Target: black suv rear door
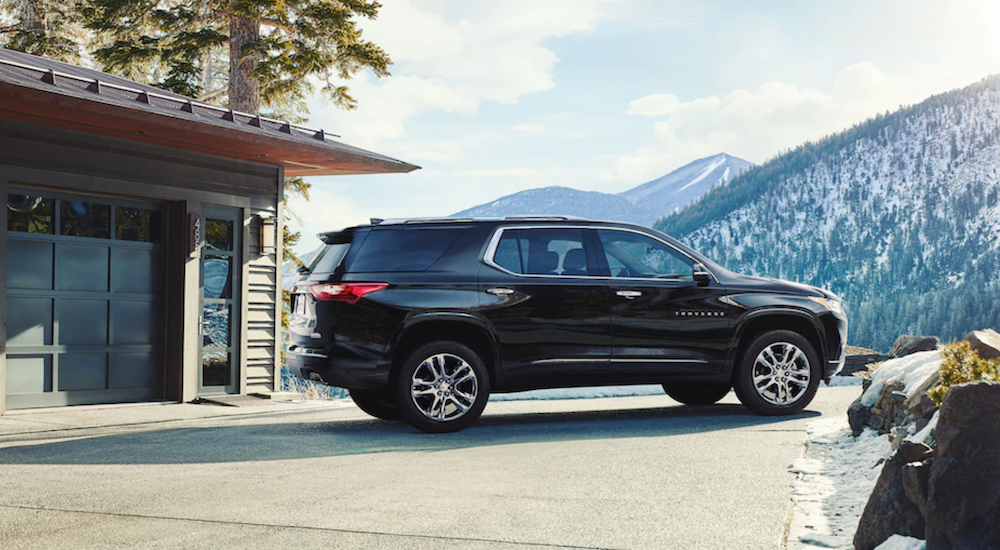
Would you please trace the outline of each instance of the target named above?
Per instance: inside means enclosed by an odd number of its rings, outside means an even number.
[[[612,308],[613,346],[610,367],[611,379],[655,377],[660,374],[705,374],[721,372],[728,352],[730,319],[727,314],[728,307],[719,300],[724,291],[714,279],[706,286],[700,286],[693,278],[694,260],[663,241],[635,230],[603,228],[595,230],[602,268],[616,301]]]
[[[597,379],[606,374],[611,348],[611,308],[615,297],[601,277],[596,252],[587,240],[587,228],[563,226],[524,226],[500,228],[493,235],[479,276],[481,312],[492,325],[499,341],[503,372],[515,383],[517,379],[529,380],[531,386],[557,385],[568,379],[579,382]]]

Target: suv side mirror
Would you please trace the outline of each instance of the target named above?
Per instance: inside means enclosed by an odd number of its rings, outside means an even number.
[[[710,272],[708,272],[704,265],[700,263],[695,263],[693,266],[693,280],[700,286],[707,286],[712,281],[712,276]]]

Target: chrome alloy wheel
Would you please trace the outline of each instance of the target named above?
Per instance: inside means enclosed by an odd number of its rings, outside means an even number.
[[[415,370],[411,380],[411,398],[419,410],[427,417],[436,421],[451,421],[461,417],[471,409],[477,398],[479,389],[478,379],[472,366],[459,356],[449,353],[442,353],[425,358]]]
[[[753,385],[758,394],[767,402],[775,405],[786,406],[795,402],[805,395],[810,383],[811,371],[809,361],[805,353],[796,346],[787,342],[776,342],[764,348],[758,355],[753,365]]]

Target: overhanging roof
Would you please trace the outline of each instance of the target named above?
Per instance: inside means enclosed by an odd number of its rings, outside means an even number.
[[[285,167],[285,176],[365,174],[410,172],[420,167],[336,141],[323,131],[217,107],[195,101],[183,96],[93,70],[0,48],[0,117],[161,145],[219,156]]]

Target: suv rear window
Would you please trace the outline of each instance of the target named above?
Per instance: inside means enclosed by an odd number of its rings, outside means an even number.
[[[325,245],[319,249],[307,265],[310,272],[317,273],[332,273],[336,271],[351,246],[350,242],[345,243]]]
[[[453,245],[464,232],[464,229],[385,229],[372,231],[350,266],[350,272],[418,272],[427,270]]]
[[[573,276],[593,276],[597,271],[591,268],[584,242],[584,234],[582,229],[550,228],[532,228],[530,229],[505,229],[491,259],[494,263],[515,274]]]

